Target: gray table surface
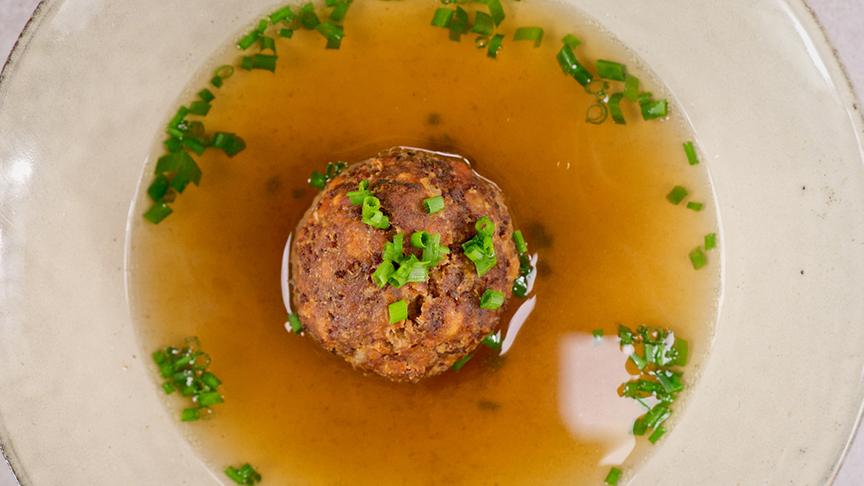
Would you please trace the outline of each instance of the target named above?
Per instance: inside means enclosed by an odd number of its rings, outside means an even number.
[[[809,3],[822,23],[837,51],[858,94],[860,99],[864,98],[864,0],[809,0]],[[0,0],[0,59],[5,59],[39,0]],[[840,472],[834,486],[857,486],[864,485],[864,433],[858,435]],[[17,485],[6,464],[0,463],[0,486],[13,486]]]

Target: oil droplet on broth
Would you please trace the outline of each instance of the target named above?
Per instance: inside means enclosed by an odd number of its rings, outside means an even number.
[[[220,88],[206,121],[209,130],[235,131],[247,140],[248,150],[229,160],[210,151],[198,159],[204,173],[201,187],[187,189],[174,206],[176,212],[158,227],[134,221],[130,267],[133,308],[146,352],[196,334],[213,360],[212,370],[222,378],[226,400],[210,419],[182,427],[216,471],[239,460],[252,462],[269,483],[479,483],[522,484],[534,482],[601,484],[609,464],[638,462],[651,447],[628,434],[639,404],[616,396],[618,386],[629,379],[613,337],[594,343],[589,330],[602,326],[610,336],[618,322],[668,326],[690,341],[693,352],[685,374],[690,382],[708,347],[719,279],[717,260],[698,273],[689,266],[686,253],[717,225],[710,207],[711,192],[703,165],[691,169],[683,158],[680,142],[692,138],[675,112],[668,122],[640,122],[637,107],[627,106],[628,126],[586,124],[585,115],[594,98],[561,72],[554,58],[564,33],[579,33],[581,58],[630,60],[633,55],[568,6],[539,1],[510,3],[505,26],[543,25],[547,32],[542,47],[508,41],[494,62],[467,35],[461,43],[447,41],[447,31],[427,25],[437,2],[354,2],[346,20],[346,37],[339,51],[325,51],[316,32],[296,32],[292,40],[279,43],[280,58],[276,73],[239,71]],[[388,147],[401,145],[461,154],[503,189],[517,226],[524,232],[539,272],[529,299],[515,299],[499,358],[484,348],[461,370],[413,386],[394,384],[359,374],[308,340],[286,332],[281,267],[286,240],[316,193],[305,183],[309,173],[335,160],[360,161]],[[696,214],[666,203],[663,195],[679,183],[709,205]],[[636,65],[627,66],[658,96],[662,87]],[[190,85],[191,94],[207,82],[204,76]],[[210,65],[235,61],[236,51]]]

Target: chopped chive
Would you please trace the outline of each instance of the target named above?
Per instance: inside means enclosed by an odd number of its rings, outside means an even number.
[[[164,393],[169,394],[173,393],[176,389],[175,385],[173,383],[169,382],[165,382],[162,386]]]
[[[515,230],[512,237],[518,254],[525,254],[528,250],[527,243],[525,240],[521,230]]]
[[[625,93],[616,93],[611,95],[608,102],[608,108],[613,120],[617,124],[626,124],[620,104]]]
[[[694,269],[698,270],[704,267],[707,263],[707,257],[701,247],[696,247],[688,255]]]
[[[604,480],[604,483],[609,486],[617,486],[619,480],[622,473],[621,469],[616,467],[612,467],[607,475]]]
[[[202,142],[196,139],[192,138],[185,138],[182,142],[183,145],[198,155],[202,155],[205,151],[206,147]]]
[[[274,53],[276,53],[275,39],[271,37],[267,36],[261,36],[259,39],[259,47],[261,51],[268,50]]]
[[[211,106],[208,102],[201,100],[196,100],[191,103],[189,107],[189,112],[194,115],[205,116],[209,113]]]
[[[292,332],[296,334],[300,334],[303,330],[303,326],[299,317],[296,313],[290,313],[287,319]]]
[[[487,48],[487,56],[491,58],[496,58],[503,46],[504,36],[503,34],[495,34],[489,41]]]
[[[480,217],[475,225],[477,232],[472,239],[462,244],[463,251],[466,257],[474,263],[478,276],[482,276],[495,266],[497,262],[492,235],[495,230],[495,224],[487,216]]]
[[[210,81],[211,85],[217,88],[220,88],[223,84],[223,78],[222,78],[218,76],[213,76]]]
[[[544,30],[539,27],[520,27],[514,32],[514,41],[531,41],[534,43],[534,47],[538,47],[541,45],[544,34]]]
[[[241,62],[241,68],[245,70],[254,70],[252,69],[265,70],[275,72],[277,57],[274,55],[254,54],[256,55],[242,57]]]
[[[198,96],[205,102],[209,103],[215,99],[215,96],[209,89],[205,88],[198,92]]]
[[[604,336],[604,332],[603,329],[596,329],[592,330],[592,336],[595,338],[601,338]]]
[[[633,362],[639,370],[643,370],[648,364],[647,360],[643,357],[636,353],[632,353],[629,357]]]
[[[494,350],[500,350],[502,345],[502,337],[500,331],[499,332],[491,333],[483,338],[481,342],[484,346]]]
[[[451,370],[457,372],[461,370],[473,357],[473,353],[468,355],[464,356],[456,361],[454,363],[451,367]]]
[[[201,376],[201,381],[205,384],[212,389],[218,388],[221,384],[221,380],[210,372],[204,372]]]
[[[698,212],[702,210],[704,206],[704,204],[700,202],[699,202],[692,201],[688,202],[686,206],[687,208],[692,210]]]
[[[253,486],[262,480],[261,474],[256,471],[248,462],[239,468],[229,466],[225,468],[224,472],[227,477],[239,485],[246,486]]]
[[[167,126],[169,128],[176,128],[182,123],[183,123],[190,110],[185,106],[181,106],[169,122]]]
[[[240,137],[235,134],[228,132],[217,132],[213,135],[212,146],[223,150],[228,157],[233,157],[245,149],[246,147],[245,141]]]
[[[386,286],[391,275],[395,272],[395,268],[391,260],[384,260],[376,269],[372,274],[372,280],[380,289]]]
[[[170,183],[167,177],[162,174],[158,174],[150,185],[147,190],[148,196],[154,201],[161,201],[169,189]]]
[[[657,427],[652,433],[649,437],[649,441],[653,444],[655,444],[666,432],[665,428],[661,427]]]
[[[327,40],[326,49],[339,49],[344,35],[344,29],[339,25],[327,21],[319,24],[315,28]]]
[[[191,182],[196,185],[200,184],[201,175],[201,171],[194,159],[187,152],[180,151],[162,156],[157,161],[155,173],[169,176],[171,187],[179,193],[183,192],[187,184]]]
[[[237,41],[237,49],[245,50],[252,46],[258,39],[260,37],[261,33],[255,30],[249,32],[242,37]]]
[[[300,20],[301,25],[305,28],[309,30],[315,29],[321,22],[319,18],[315,12],[314,5],[310,2],[303,5],[300,10],[299,14]]]
[[[486,310],[497,310],[503,305],[504,299],[504,295],[502,292],[492,289],[486,289],[480,298],[480,308]]]
[[[392,242],[385,243],[384,250],[381,257],[385,260],[389,260],[395,262],[400,262],[403,257],[403,244],[404,236],[402,233],[398,233],[393,236]]]
[[[676,338],[673,345],[672,349],[674,355],[674,359],[669,363],[677,366],[684,366],[687,364],[689,355],[689,342],[683,339]]]
[[[563,71],[578,81],[583,87],[588,85],[593,79],[593,77],[589,71],[578,60],[571,47],[565,44],[558,53],[557,59]]]
[[[505,18],[505,13],[502,5],[500,0],[484,0],[484,3],[486,3],[489,13],[494,21],[496,26],[500,25]]]
[[[581,40],[572,34],[568,34],[563,37],[562,41],[564,45],[568,46],[569,48],[574,49],[582,43]]]
[[[617,62],[599,59],[594,63],[598,74],[602,78],[620,81],[625,81],[627,73],[626,66]]]
[[[461,7],[457,7],[453,12],[447,26],[450,32],[449,35],[450,40],[457,41],[461,40],[461,35],[466,34],[469,30],[469,25],[470,21],[468,12]]]
[[[379,198],[372,196],[366,196],[363,200],[361,218],[363,223],[378,229],[386,229],[390,227],[389,219],[381,210],[381,204]]]
[[[219,392],[211,392],[203,393],[197,396],[197,403],[202,407],[209,407],[216,404],[223,403],[224,399]]]
[[[334,22],[341,23],[345,18],[349,7],[351,3],[351,0],[341,0],[334,3],[333,8],[330,15],[330,20]]]
[[[430,198],[424,199],[423,204],[428,214],[434,214],[444,209],[445,203],[443,196],[438,195]]]
[[[640,82],[639,78],[631,74],[627,74],[624,81],[624,97],[631,101],[638,101],[639,97],[639,92]]]
[[[431,25],[444,28],[449,26],[450,21],[453,14],[453,10],[445,7],[441,7],[436,10],[432,20]]]
[[[230,65],[222,65],[215,69],[214,76],[217,76],[223,79],[227,79],[231,77],[234,73],[234,67]]]
[[[495,28],[494,22],[491,16],[484,12],[478,10],[475,14],[475,21],[473,26],[470,31],[484,36],[488,36],[492,34]]]
[[[185,422],[196,421],[200,419],[200,414],[198,408],[184,408],[181,413],[181,421]]]
[[[278,30],[278,35],[283,38],[287,38],[289,39],[293,37],[294,32],[295,31],[289,28],[280,28],[279,32]]]
[[[406,320],[408,316],[408,310],[407,301],[403,300],[400,300],[389,304],[388,308],[389,318],[389,324],[394,324]]]
[[[648,120],[666,117],[668,113],[668,104],[667,100],[656,100],[643,98],[639,100],[642,114],[644,120]]]
[[[694,145],[692,141],[688,141],[683,144],[683,146],[689,165],[699,165],[699,160]]]
[[[711,250],[716,248],[717,244],[716,240],[717,236],[716,233],[710,233],[704,236],[704,244],[705,250]]]
[[[269,19],[271,24],[275,24],[281,21],[290,22],[294,19],[295,15],[291,7],[287,5],[270,14]]]
[[[676,185],[667,195],[666,198],[671,204],[678,205],[688,194],[687,189],[680,185]]]

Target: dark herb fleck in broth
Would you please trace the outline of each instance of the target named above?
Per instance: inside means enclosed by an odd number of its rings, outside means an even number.
[[[148,350],[196,334],[219,367],[224,397],[217,416],[184,428],[217,470],[239,457],[249,458],[271,483],[452,483],[601,482],[609,469],[598,465],[611,445],[609,437],[593,436],[573,423],[570,398],[596,385],[598,374],[575,368],[583,356],[601,372],[622,373],[624,362],[592,345],[591,330],[602,326],[607,336],[615,335],[618,322],[666,324],[691,342],[691,370],[696,370],[708,345],[718,280],[717,261],[695,273],[687,256],[695,243],[716,229],[712,211],[688,212],[664,200],[670,187],[682,184],[705,200],[711,194],[703,167],[681,163],[681,141],[691,139],[674,113],[668,122],[642,122],[639,103],[621,104],[629,124],[586,125],[584,115],[594,100],[555,63],[556,41],[568,32],[577,32],[584,43],[576,48],[581,59],[630,59],[628,53],[572,11],[555,3],[511,2],[507,21],[516,26],[544,25],[546,40],[538,49],[529,42],[506,42],[494,61],[477,53],[469,35],[460,43],[447,42],[447,33],[428,25],[435,2],[354,2],[345,23],[347,34],[339,50],[321,50],[321,35],[299,32],[280,44],[277,71],[236,72],[220,89],[207,116],[208,130],[242,133],[248,148],[231,160],[208,151],[197,160],[206,176],[173,204],[176,213],[156,227],[138,222],[133,237],[132,284],[143,344]],[[503,357],[482,346],[462,370],[415,385],[399,385],[360,375],[307,340],[285,331],[279,271],[285,241],[316,194],[306,183],[310,172],[333,160],[359,161],[395,144],[461,153],[503,189],[518,228],[521,224],[531,252],[540,252],[535,308],[513,342],[503,341]],[[631,64],[630,68],[656,93],[661,87]],[[628,462],[637,461],[646,445],[640,442]],[[633,419],[620,421],[625,438]]]

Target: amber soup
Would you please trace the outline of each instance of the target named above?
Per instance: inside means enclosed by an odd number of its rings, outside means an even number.
[[[631,472],[654,446],[630,433],[632,422],[643,411],[633,400],[617,397],[616,387],[630,377],[614,337],[618,323],[668,327],[690,342],[691,358],[684,375],[689,389],[675,405],[670,434],[685,407],[710,345],[719,286],[720,254],[710,251],[708,267],[694,271],[687,254],[718,226],[706,165],[688,166],[681,143],[693,137],[674,103],[666,120],[642,122],[636,105],[624,104],[628,125],[585,123],[585,113],[593,98],[561,71],[555,59],[562,35],[575,32],[585,43],[577,49],[581,58],[622,60],[656,96],[664,96],[664,86],[624,47],[574,9],[548,1],[509,2],[505,32],[526,24],[546,27],[543,46],[507,41],[496,61],[475,46],[473,35],[451,43],[445,30],[429,26],[437,2],[355,1],[345,21],[346,36],[340,50],[325,50],[319,34],[298,31],[292,40],[279,41],[277,71],[239,71],[220,88],[206,121],[209,130],[233,131],[244,137],[249,147],[233,160],[213,150],[198,158],[204,174],[200,186],[187,189],[174,205],[174,214],[157,226],[140,220],[146,201],[142,195],[131,232],[130,287],[143,353],[196,335],[212,358],[212,370],[222,378],[225,400],[208,419],[178,425],[214,469],[249,461],[263,474],[265,484],[599,484],[612,464]],[[286,332],[280,275],[284,244],[317,192],[306,183],[311,171],[330,161],[358,161],[398,144],[461,154],[503,189],[515,220],[537,259],[537,278],[528,299],[515,299],[509,313],[522,317],[508,327],[502,356],[482,349],[463,369],[416,384],[396,384],[359,373],[306,338]],[[205,65],[180,102],[205,85],[215,65],[236,62],[237,51],[228,47]],[[701,213],[668,203],[665,196],[675,184],[688,187],[691,199],[706,203]],[[165,400],[174,418],[184,402],[170,395]],[[603,341],[591,338],[594,328],[606,331]]]

